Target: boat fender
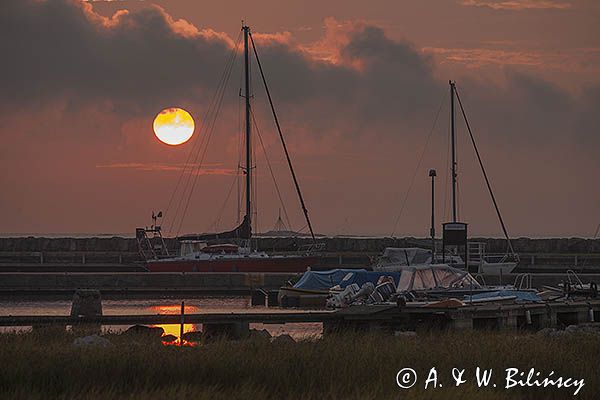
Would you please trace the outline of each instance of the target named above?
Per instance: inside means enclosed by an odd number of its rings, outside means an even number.
[[[596,283],[595,282],[591,282],[590,285],[591,292],[591,296],[592,298],[596,298],[598,295],[598,288]]]

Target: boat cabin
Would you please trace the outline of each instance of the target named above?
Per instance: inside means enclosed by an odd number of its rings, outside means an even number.
[[[199,240],[180,240],[180,256],[184,256],[202,251],[207,247],[207,242]]]

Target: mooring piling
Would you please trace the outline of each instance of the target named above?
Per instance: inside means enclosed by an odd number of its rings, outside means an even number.
[[[181,347],[183,344],[184,327],[185,315],[185,303],[183,300],[181,303],[180,323],[180,327],[179,344]]]

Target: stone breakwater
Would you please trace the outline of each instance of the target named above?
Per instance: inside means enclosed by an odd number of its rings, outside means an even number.
[[[9,237],[0,239],[0,252],[115,252],[130,253],[137,252],[137,244],[135,238],[116,237],[60,238],[30,237]],[[400,238],[382,237],[319,237],[317,242],[324,243],[324,252],[339,253],[351,252],[379,254],[385,247],[426,247],[430,245],[429,239],[409,237]],[[542,239],[522,238],[517,238],[512,241],[515,252],[530,254],[581,254],[600,253],[600,239],[568,238],[546,238]],[[312,242],[308,237],[254,237],[253,242],[258,249],[269,251],[288,251],[295,250]],[[473,238],[470,240],[484,242],[488,253],[502,253],[506,251],[506,240],[496,238]],[[165,241],[171,250],[178,249],[177,239],[169,238]]]

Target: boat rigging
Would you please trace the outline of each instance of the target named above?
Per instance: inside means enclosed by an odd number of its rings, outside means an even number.
[[[205,234],[185,234],[177,237],[182,244],[181,256],[161,259],[157,256],[147,262],[148,269],[158,271],[229,271],[252,272],[303,271],[316,262],[316,257],[310,253],[319,247],[315,240],[315,234],[285,140],[260,58],[250,28],[244,24],[241,30],[243,44],[244,86],[243,95],[245,106],[244,130],[245,164],[241,167],[245,180],[245,214],[241,223],[231,231]],[[253,201],[254,180],[253,167],[253,134],[252,123],[256,124],[251,103],[251,45],[272,114],[304,217],[314,244],[303,254],[288,256],[270,256],[263,252],[252,251],[251,244],[253,217],[256,207]],[[209,130],[202,153],[202,142],[197,148],[194,163],[201,154],[200,162],[190,168],[186,183],[189,184],[193,170],[201,167],[223,98],[224,90],[230,75],[238,46],[236,45],[226,67],[213,102],[213,107],[209,107]],[[186,172],[188,164],[192,158],[191,153],[175,189],[182,183],[184,187],[182,198],[188,197],[180,215],[181,200],[175,211],[174,220],[179,218],[178,233],[184,219],[197,178],[197,173],[189,190],[185,189],[186,184],[182,177]],[[209,241],[221,241],[224,240],[236,240],[240,245],[218,243],[212,246],[205,243]],[[138,243],[146,243],[146,238],[138,238]],[[136,235],[141,235],[145,229],[138,229]],[[280,199],[279,189],[275,181],[277,193]],[[261,143],[260,132],[256,129]],[[174,198],[172,194],[169,206]],[[272,170],[269,163],[269,168],[273,177]]]
[[[453,264],[461,263],[467,267],[473,267],[478,272],[484,272],[498,274],[511,272],[519,262],[519,258],[514,249],[505,223],[502,217],[489,177],[485,168],[455,82],[449,80],[450,98],[450,137],[449,146],[451,161],[450,169],[451,195],[451,222],[443,223],[443,230],[441,256],[440,261],[435,255],[435,241],[432,236],[432,247],[429,258],[430,263],[449,261]],[[500,225],[507,244],[506,254],[498,255],[485,253],[485,243],[467,242],[467,224],[459,221],[459,214],[458,168],[456,138],[456,104],[457,100],[459,109],[469,134],[469,138],[474,150]],[[400,214],[396,219],[392,236],[393,236],[405,206],[416,176],[438,119],[442,105],[440,105],[431,130],[428,135],[417,165],[400,210]],[[460,248],[464,249],[463,260],[459,260],[458,254],[451,255],[446,252],[447,245],[456,249]],[[434,206],[432,200],[432,227],[430,233],[434,232],[433,222]],[[432,194],[433,192],[433,179],[432,181]]]

